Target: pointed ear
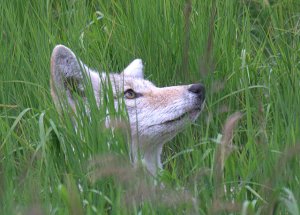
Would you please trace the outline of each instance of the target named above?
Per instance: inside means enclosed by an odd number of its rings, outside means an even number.
[[[57,45],[53,50],[51,58],[51,76],[53,83],[57,87],[62,88],[66,86],[63,86],[69,82],[75,81],[80,82],[83,78],[80,65],[74,53],[68,48],[62,45]]]
[[[144,78],[143,67],[144,67],[141,59],[137,59],[133,60],[123,71],[122,74],[125,76],[131,76],[136,78],[140,78],[142,79]]]
[[[51,60],[51,78],[50,82],[51,88],[51,94],[54,100],[56,107],[60,109],[59,99],[62,94],[66,95],[69,103],[75,112],[75,108],[74,95],[75,93],[83,98],[85,96],[84,87],[84,77],[89,76],[92,80],[93,78],[97,79],[96,74],[90,75],[90,71],[81,61],[77,59],[74,53],[68,48],[62,45],[57,45],[54,49],[52,53]],[[83,72],[87,74],[85,75],[83,73]]]

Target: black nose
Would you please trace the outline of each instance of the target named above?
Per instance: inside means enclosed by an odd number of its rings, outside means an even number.
[[[205,87],[201,84],[193,84],[188,88],[188,92],[189,91],[193,93],[198,95],[198,98],[202,100],[202,102],[205,98]]]

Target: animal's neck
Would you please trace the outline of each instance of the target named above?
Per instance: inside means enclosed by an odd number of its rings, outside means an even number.
[[[161,156],[163,145],[165,143],[155,144],[142,144],[138,142],[135,140],[133,140],[131,146],[131,154],[133,163],[136,164],[140,161],[142,161],[143,165],[145,165],[146,169],[154,176],[156,176],[159,170],[162,169]]]

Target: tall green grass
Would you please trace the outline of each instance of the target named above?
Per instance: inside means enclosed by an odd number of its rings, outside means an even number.
[[[300,97],[298,92],[300,88],[299,56],[300,44],[300,3],[296,0],[272,1],[230,1],[161,1],[102,1],[98,0],[76,1],[62,1],[54,0],[42,1],[2,0],[0,6],[0,176],[0,214],[176,214],[299,214],[300,193],[299,188],[300,169],[299,164],[300,142]],[[145,63],[145,76],[159,86],[203,82],[207,90],[206,106],[199,119],[163,148],[164,170],[156,180],[164,183],[164,188],[155,185],[155,181],[141,170],[131,167],[128,154],[128,133],[125,120],[114,131],[104,127],[105,112],[97,110],[91,95],[91,121],[82,111],[76,116],[80,123],[75,130],[68,109],[59,116],[52,102],[49,89],[50,61],[51,52],[56,44],[63,44],[71,48],[87,65],[100,71],[121,71],[133,58],[140,57]],[[111,114],[127,118],[124,108],[116,112],[109,101],[105,105],[109,106]]]

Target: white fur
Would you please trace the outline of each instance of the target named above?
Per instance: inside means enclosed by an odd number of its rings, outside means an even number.
[[[149,172],[155,175],[158,169],[162,167],[160,155],[161,155],[163,144],[172,138],[183,129],[187,122],[196,120],[203,106],[203,100],[199,100],[198,95],[188,90],[191,85],[177,86],[159,88],[149,81],[144,79],[143,66],[141,59],[136,59],[125,68],[121,74],[110,74],[109,79],[113,87],[114,98],[116,98],[126,90],[131,89],[143,96],[133,99],[124,98],[125,103],[129,118],[131,133],[131,150],[134,164],[138,161],[139,156],[140,156]],[[100,73],[101,77],[99,77],[99,73],[92,70],[78,60],[72,51],[63,45],[59,45],[54,48],[51,59],[51,90],[52,96],[58,109],[61,109],[59,99],[62,91],[67,93],[69,103],[75,112],[75,101],[72,95],[72,89],[68,87],[65,83],[70,80],[76,83],[79,91],[84,91],[82,70],[90,78],[98,105],[100,104],[102,85],[108,81],[107,73]],[[119,98],[114,100],[116,108],[118,107]]]
[[[123,74],[126,76],[131,76],[135,78],[139,78],[142,79],[144,78],[143,69],[143,64],[141,59],[136,59],[130,63],[123,71]]]

